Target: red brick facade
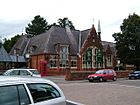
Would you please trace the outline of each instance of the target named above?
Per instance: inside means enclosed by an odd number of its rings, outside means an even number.
[[[56,48],[57,54],[45,53],[36,54],[32,54],[28,64],[31,68],[35,68],[39,70],[41,70],[40,67],[40,62],[41,60],[45,60],[46,56],[48,59],[47,58],[48,66],[48,71],[47,69],[48,75],[60,75],[65,74],[68,69],[72,70],[73,71],[94,71],[98,69],[105,68],[112,68],[116,66],[116,60],[115,56],[111,50],[110,46],[108,44],[107,48],[103,48],[102,42],[101,41],[100,34],[96,32],[94,25],[93,25],[88,34],[86,39],[85,39],[83,44],[80,49],[79,53],[77,55],[73,55],[69,54],[68,57],[67,66],[63,68],[63,67],[59,66],[61,65],[60,60],[60,48],[61,43],[57,44],[55,48]],[[92,57],[91,55],[91,60],[88,65],[88,62],[85,63],[86,67],[83,66],[84,61],[82,60],[85,58],[83,58],[89,48],[91,49]],[[98,62],[100,63],[100,65],[98,64],[97,59],[97,51],[101,51],[102,53],[102,62]],[[56,60],[55,65],[57,67],[51,67],[51,56],[54,55],[55,55],[56,58],[54,59]],[[76,57],[76,67],[71,67],[72,63],[72,56]],[[90,65],[91,67],[88,66]],[[68,46],[70,46],[69,44]]]

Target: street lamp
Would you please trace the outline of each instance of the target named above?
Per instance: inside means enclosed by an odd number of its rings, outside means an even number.
[[[97,52],[97,71],[98,69],[98,64],[104,62],[102,61],[103,59],[103,55],[101,50],[99,49]]]
[[[18,62],[19,54],[16,54],[16,64],[17,62],[16,66],[18,69],[18,64],[19,60]]]
[[[26,62],[26,67],[30,67],[30,65],[28,65],[30,62],[29,63],[30,55],[31,54],[27,53],[25,54]]]
[[[119,58],[117,61],[118,71],[119,71],[120,62]]]

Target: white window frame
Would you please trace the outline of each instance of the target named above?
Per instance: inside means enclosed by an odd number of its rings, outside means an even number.
[[[50,55],[50,68],[57,68],[57,61],[58,63],[57,55]],[[56,66],[52,66],[52,62],[55,63]]]
[[[77,68],[77,56],[71,56],[71,68]],[[73,64],[73,63],[75,63]],[[73,66],[74,65],[74,66]]]
[[[68,63],[69,49],[69,45],[60,45],[60,61],[59,59],[60,63],[60,68],[67,68],[68,67]],[[66,49],[65,50],[65,48],[66,48]]]

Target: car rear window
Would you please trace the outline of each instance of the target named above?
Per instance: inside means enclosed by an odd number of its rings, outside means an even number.
[[[27,84],[28,87],[30,91],[32,96],[35,103],[38,102],[44,101],[57,98],[60,97],[60,94],[58,90],[54,87],[48,84],[42,83],[44,84],[40,83],[36,83],[34,84]]]

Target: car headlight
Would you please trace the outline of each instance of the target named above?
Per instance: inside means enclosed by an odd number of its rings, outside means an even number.
[[[139,76],[139,74],[135,74],[135,76]]]

